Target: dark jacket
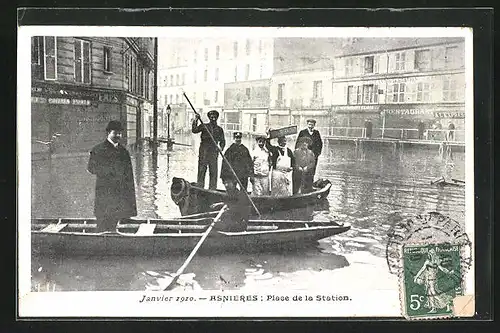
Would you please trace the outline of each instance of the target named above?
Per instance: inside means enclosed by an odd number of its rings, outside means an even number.
[[[314,129],[313,128],[312,136],[309,132],[308,129],[303,129],[298,134],[296,143],[295,148],[296,150],[298,147],[298,143],[300,142],[299,138],[303,137],[307,137],[311,139],[312,141],[310,148],[313,152],[316,157],[316,158],[321,154],[323,146],[323,144],[321,136],[318,130]]]
[[[224,155],[232,167],[241,182],[244,179],[253,175],[253,161],[250,154],[249,150],[243,144],[239,145],[234,143],[225,151]],[[223,160],[221,171],[221,179],[234,179],[233,173],[228,165]]]
[[[226,143],[223,129],[219,126],[215,124],[215,125],[208,123],[196,125],[196,121],[193,121],[192,126],[192,133],[200,133],[201,131],[201,136],[200,151],[217,153],[217,149],[214,143],[206,129],[207,128],[213,136],[216,142],[219,143],[221,150],[223,150]]]
[[[316,161],[315,160],[315,156],[311,150],[309,149],[303,149],[299,148],[294,151],[295,163],[295,167],[294,169],[301,167],[307,167],[307,169],[306,173],[314,173],[314,169]]]
[[[268,150],[270,153],[270,162],[273,169],[276,169],[276,166],[277,160],[280,154],[280,151],[284,152],[284,148],[277,146],[271,145],[270,143],[270,139],[266,139],[265,145]],[[295,167],[295,159],[293,153],[290,149],[286,147],[286,151],[287,155],[291,158],[291,163],[290,167],[293,168]]]
[[[137,215],[134,178],[130,156],[128,151],[121,145],[116,148],[107,140],[97,145],[91,150],[87,168],[88,171],[96,176],[94,213],[97,218],[108,216],[123,218]]]

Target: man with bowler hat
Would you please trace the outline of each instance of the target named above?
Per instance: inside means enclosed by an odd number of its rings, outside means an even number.
[[[107,137],[105,141],[92,148],[88,162],[87,170],[92,174],[96,175],[95,196],[94,214],[97,220],[97,228],[96,232],[115,232],[117,222],[121,219],[137,216],[134,178],[130,155],[126,148],[120,144],[123,130],[121,123],[113,120],[109,122],[106,128]]]
[[[317,166],[319,155],[321,154],[323,146],[323,142],[320,134],[318,130],[314,129],[316,123],[316,119],[309,119],[305,122],[307,122],[307,128],[300,131],[297,137],[296,146],[295,144],[295,149],[299,148],[301,142],[300,138],[309,138],[311,143],[310,144],[309,149],[311,149],[315,157],[315,163],[314,167],[312,171],[312,177],[314,178]]]
[[[209,119],[209,123],[205,123],[197,124],[202,121],[200,115],[196,113],[196,116],[192,123],[192,133],[201,133],[201,141],[199,149],[198,169],[197,180],[198,186],[204,187],[207,168],[208,166],[209,174],[209,189],[215,190],[217,186],[218,158],[218,154],[217,144],[222,151],[226,144],[223,129],[217,125],[217,120],[219,117],[219,113],[215,110],[210,110],[207,115]],[[215,140],[215,143],[210,136],[210,132]]]

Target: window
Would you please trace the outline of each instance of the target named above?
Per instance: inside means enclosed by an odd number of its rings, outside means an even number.
[[[185,73],[182,74],[181,85],[183,85],[185,84]]]
[[[174,79],[173,75],[170,75],[170,85],[173,86],[174,84]]]
[[[322,98],[322,81],[314,81],[313,84],[313,98],[315,99]]]
[[[400,52],[402,53],[396,53],[395,56],[395,70],[398,71],[404,71],[405,69],[406,56],[405,52]]]
[[[218,81],[219,77],[219,68],[216,68],[215,71],[215,81]]]
[[[430,100],[430,84],[428,83],[423,83],[421,82],[417,84],[416,95],[416,101],[421,102],[429,102]]]
[[[210,101],[211,100],[207,99],[207,93],[205,92],[203,93],[204,101],[204,105],[210,105]]]
[[[177,93],[176,96],[175,102],[177,102],[174,104],[179,104],[179,96]]]
[[[193,83],[197,83],[197,73],[198,72],[194,71],[193,76]]]
[[[378,88],[376,85],[370,84],[372,85],[364,85],[363,88],[363,95],[364,95],[363,99],[363,103],[366,104],[370,104],[377,103],[378,101]]]
[[[44,43],[44,78],[47,80],[57,80],[57,37],[43,37]]]
[[[455,80],[451,79],[445,79],[443,83],[443,101],[456,101],[457,99],[457,84]]]
[[[346,76],[353,74],[354,66],[354,59],[350,58],[352,59],[346,59],[345,62],[345,72]]]
[[[431,55],[430,50],[422,50],[420,51],[415,51],[415,68],[419,70],[423,70],[430,69],[431,67]]]
[[[374,57],[372,56],[368,56],[364,58],[364,73],[373,73],[374,71]]]
[[[150,77],[150,72],[145,69],[144,87],[145,91],[145,96],[143,96],[147,99],[149,99],[150,95],[150,83],[149,85]]]
[[[168,76],[165,76],[163,80],[163,85],[166,86],[168,85]]]
[[[194,55],[193,59],[194,63],[197,63],[197,51],[194,51]]]
[[[31,42],[31,62],[32,64],[41,65],[41,52],[42,48],[41,41],[41,37],[32,37]]]
[[[208,71],[206,68],[204,71],[204,81],[206,82],[208,79]]]
[[[174,100],[173,101],[173,96],[171,93],[170,98],[170,104],[173,104]]]
[[[249,98],[250,100],[251,92],[251,88],[246,88],[245,90],[245,94],[248,100]]]
[[[347,104],[351,105],[353,104],[357,104],[356,101],[356,87],[354,86],[348,86],[347,93]]]
[[[208,48],[205,48],[204,51],[204,57],[205,61],[208,61]]]
[[[215,91],[214,96],[214,103],[217,103],[218,101],[218,91]]]
[[[282,84],[278,84],[278,101],[283,101],[284,95],[284,89],[285,85],[283,82]]]
[[[177,86],[181,83],[180,82],[179,74],[176,74],[176,84]]]
[[[257,131],[257,118],[258,117],[254,116],[252,118],[252,131],[255,132]]]
[[[403,83],[397,83],[392,85],[392,102],[404,102],[405,88],[405,84]]]
[[[249,80],[250,69],[250,65],[248,64],[246,64],[245,71],[245,80]]]
[[[125,68],[124,72],[125,76],[125,80],[127,83],[128,85],[129,79],[129,66],[130,68],[129,61],[129,56],[127,55],[124,56]],[[164,80],[164,84],[167,85],[167,76],[165,76]]]
[[[233,47],[234,58],[236,58],[238,55],[238,43],[236,42],[234,42]]]
[[[237,66],[235,66],[234,73],[234,81],[237,81],[238,77],[238,70]]]
[[[446,47],[445,52],[445,68],[453,68],[457,63],[460,56],[459,56],[458,52],[458,48],[457,46],[453,46],[451,47]]]
[[[168,99],[168,95],[165,95],[164,98],[164,105],[168,105],[169,104]]]
[[[74,46],[75,52],[75,66],[74,64],[75,72],[75,82],[82,83],[90,83],[91,72],[90,59],[91,59],[90,52],[90,42],[81,40],[75,40]]]
[[[220,48],[218,44],[216,47],[216,60],[219,60],[220,54]]]
[[[245,46],[246,51],[246,55],[250,55],[251,51],[251,48],[250,41],[248,38],[246,41],[246,48]]]
[[[361,104],[362,102],[362,86],[357,86],[356,89],[356,104]]]
[[[112,56],[111,48],[109,47],[104,46],[103,50],[104,64],[104,71],[106,72],[110,72],[112,71],[111,66],[111,54]]]

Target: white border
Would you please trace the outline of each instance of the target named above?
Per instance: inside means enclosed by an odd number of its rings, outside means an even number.
[[[353,302],[347,303],[301,302],[299,307],[294,303],[259,302],[253,303],[230,302],[226,303],[170,303],[151,305],[142,305],[138,302],[146,292],[77,292],[31,293],[31,261],[30,238],[31,202],[31,106],[30,45],[30,37],[35,35],[74,36],[152,37],[167,38],[207,38],[252,36],[257,37],[459,37],[465,37],[466,115],[466,230],[471,240],[474,241],[474,214],[473,95],[472,30],[468,28],[318,28],[252,27],[135,27],[117,26],[111,27],[97,26],[21,26],[18,30],[18,108],[17,113],[18,135],[18,176],[18,210],[18,229],[19,317],[30,317],[102,316],[111,317],[181,317],[185,316],[206,317],[231,316],[254,317],[282,316],[287,317],[309,317],[400,316],[398,283],[393,289],[385,289],[357,291],[352,287],[346,293],[341,286],[331,287],[331,292],[345,293],[353,298]],[[474,261],[466,281],[466,294],[474,294]],[[204,291],[196,295],[250,294],[248,292],[208,292]],[[308,289],[305,293],[312,295],[325,293],[325,289],[320,290]],[[295,291],[287,295],[301,294],[301,291]],[[157,296],[155,292],[147,294]]]

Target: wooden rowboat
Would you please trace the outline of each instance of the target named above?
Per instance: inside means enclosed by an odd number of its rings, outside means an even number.
[[[33,219],[31,235],[32,251],[39,254],[46,254],[57,253],[68,255],[142,255],[147,256],[162,255],[173,253],[189,253],[193,248],[214,218],[213,214],[201,214],[197,217],[168,219],[129,219],[121,221],[118,225],[116,233],[95,233],[96,223],[95,219],[70,218],[41,218]],[[325,222],[282,220],[250,220],[246,231],[240,232],[227,232],[212,230],[199,251],[212,253],[237,252],[256,252],[270,250],[292,249],[314,244],[321,239],[350,230],[350,225],[329,221]]]
[[[191,183],[181,178],[173,177],[171,188],[171,198],[178,206],[182,216],[186,215],[207,212],[219,207],[212,206],[219,203],[221,206],[227,196],[225,190],[212,190],[201,188],[195,183]],[[320,179],[313,183],[313,192],[283,197],[277,197],[268,195],[264,196],[256,196],[250,195],[258,210],[262,213],[289,210],[293,208],[301,208],[314,205],[326,200],[332,186],[329,180]]]
[[[464,187],[465,185],[465,181],[451,178],[451,181],[448,181],[443,177],[438,178],[438,179],[431,181],[431,185],[448,186]]]

